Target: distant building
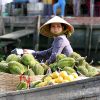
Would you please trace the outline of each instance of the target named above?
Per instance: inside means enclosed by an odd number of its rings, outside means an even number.
[[[48,1],[46,0],[12,0],[13,1],[12,2],[10,5],[8,2],[7,7],[6,5],[8,15],[17,16],[23,15],[26,16],[41,15],[42,15],[46,16],[47,14],[51,16],[53,14],[52,11],[52,7],[55,2],[57,2],[57,0],[50,0],[49,1],[49,3],[45,1]],[[91,9],[90,8],[92,0],[81,0],[80,5],[80,15],[78,16],[88,16],[88,18],[91,14],[91,11],[90,13]],[[73,10],[73,6],[74,6],[72,1],[74,0],[66,0],[65,15],[66,16],[75,16]],[[94,0],[94,16],[100,16],[100,0]],[[0,0],[1,3],[1,1],[5,2],[4,1],[6,2],[11,1],[11,0]],[[57,13],[59,16],[59,14],[61,10],[59,9],[58,9]],[[5,7],[2,7],[2,11],[4,8]],[[51,4],[50,2],[51,1]]]

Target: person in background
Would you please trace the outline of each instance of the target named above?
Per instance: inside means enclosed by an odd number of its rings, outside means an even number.
[[[64,17],[65,13],[64,15],[65,11],[66,0],[58,0],[57,2],[53,4],[53,14],[56,15],[57,15],[57,9],[60,8],[61,8],[61,12],[60,16],[63,17]]]
[[[73,10],[74,16],[80,16],[80,4],[81,0],[73,0]]]
[[[43,12],[43,16],[51,16],[53,11],[52,10],[52,0],[43,0],[44,8]]]
[[[67,56],[68,56],[73,53],[73,50],[67,37],[70,36],[71,36],[71,35],[74,31],[74,30],[73,26],[66,21],[62,18],[58,16],[55,16],[49,20],[43,25],[40,27],[40,33],[44,36],[51,38],[54,38],[54,40],[52,44],[51,48],[50,48],[46,50],[40,51],[36,51],[32,53],[35,58],[39,61],[47,62],[45,63],[48,64],[48,65],[52,63],[56,60],[56,56],[57,54],[61,54],[61,53],[66,55]],[[24,49],[24,53],[27,53],[27,49]]]

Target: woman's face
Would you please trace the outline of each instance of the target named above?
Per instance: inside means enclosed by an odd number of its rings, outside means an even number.
[[[52,23],[50,29],[51,33],[56,34],[54,35],[59,35],[63,30],[63,28],[61,24],[62,23]]]

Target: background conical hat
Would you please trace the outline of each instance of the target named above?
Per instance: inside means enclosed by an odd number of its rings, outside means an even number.
[[[54,35],[54,34],[50,32],[50,29],[49,24],[54,23],[63,23],[66,27],[64,31],[64,34],[69,35],[71,35],[74,31],[74,27],[69,23],[62,18],[58,16],[56,16],[54,17],[49,20],[44,24],[40,27],[40,33],[45,36],[48,37],[53,37]]]

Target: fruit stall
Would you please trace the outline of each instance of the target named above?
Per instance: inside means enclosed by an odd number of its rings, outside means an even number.
[[[11,54],[6,57],[6,59],[2,60],[0,63],[0,100],[6,99],[9,100],[36,100],[34,99],[43,100],[52,100],[50,99],[59,100],[82,100],[90,100],[99,99],[100,95],[100,78],[99,73],[100,75],[100,69],[94,66],[86,61],[86,57],[83,57],[79,54],[75,52],[74,52],[68,57],[63,54],[58,54],[56,57],[56,61],[53,63],[49,65],[46,64],[42,62],[41,64],[35,57],[30,54],[24,54],[21,56],[15,54]]]
[[[99,67],[95,67],[91,62],[88,62],[88,59],[91,58],[90,61],[93,58],[98,58],[99,61],[99,30],[99,23],[93,26],[89,22],[85,21],[87,19],[88,21],[88,18],[82,18],[81,21],[76,18],[72,17],[74,18],[67,18],[70,23],[72,20],[76,30],[71,39],[71,43],[73,48],[79,52],[74,51],[73,54],[67,57],[63,54],[60,54],[56,56],[56,61],[53,63],[49,65],[38,60],[30,54],[26,54],[19,56],[21,55],[11,54],[2,56],[0,60],[0,100],[37,100],[35,99],[42,100],[52,100],[50,99],[59,100],[99,100],[100,96],[100,69]],[[21,17],[21,19],[19,18],[18,22],[13,24],[13,29],[16,25],[17,28],[22,28],[24,24],[25,25],[24,27],[29,28],[33,28],[34,18],[31,19],[29,18],[28,22],[31,22],[26,26],[25,22],[26,23],[27,23],[26,18]],[[40,41],[34,41],[34,44],[39,44],[43,50],[43,44],[47,45],[44,46],[49,46],[51,42],[49,40],[48,45],[44,43],[41,43],[41,36],[39,37]],[[27,40],[34,37],[32,33],[31,36],[27,36]],[[28,44],[33,44],[33,38],[31,43],[27,42],[28,46],[30,46],[29,48],[33,48]],[[25,46],[19,46],[23,48],[27,48],[25,42],[24,43]],[[99,17],[98,20],[94,19],[92,20],[96,20],[93,22],[99,22]],[[96,51],[94,56],[95,46],[97,46]],[[41,23],[44,23],[44,20],[42,18]],[[8,50],[11,46],[12,45],[9,46],[7,44]],[[6,26],[10,26],[6,22]],[[93,29],[92,31],[91,27],[91,25]],[[25,40],[26,42],[26,38],[25,36]],[[15,46],[18,47],[18,45]],[[20,24],[18,23],[21,22]]]

